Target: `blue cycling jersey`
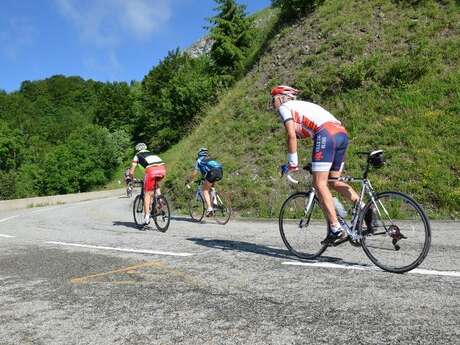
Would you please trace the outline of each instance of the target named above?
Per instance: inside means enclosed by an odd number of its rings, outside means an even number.
[[[202,175],[206,175],[210,170],[218,168],[222,168],[222,164],[216,160],[206,157],[201,157],[197,159],[195,166],[195,170],[200,172]]]

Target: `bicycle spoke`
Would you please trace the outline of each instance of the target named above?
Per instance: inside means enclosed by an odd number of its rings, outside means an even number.
[[[287,248],[295,255],[302,258],[314,258],[322,254],[326,248],[326,246],[321,245],[321,241],[325,238],[327,234],[328,224],[320,206],[316,199],[309,203],[309,193],[297,193],[290,196],[283,205],[280,213],[279,224],[281,237]]]
[[[189,213],[192,219],[197,222],[200,222],[204,216],[205,210],[204,202],[202,198],[200,193],[196,192],[195,192],[192,197],[189,201]]]
[[[141,195],[137,195],[134,200],[133,205],[133,215],[136,225],[141,226],[143,225],[144,219],[143,209],[144,201]]]
[[[216,222],[222,225],[226,224],[229,220],[231,215],[231,210],[229,198],[223,193],[221,192],[220,194],[216,194],[217,204],[214,209],[214,216],[216,220]]]
[[[158,230],[162,232],[166,232],[169,226],[170,220],[170,212],[169,205],[165,197],[161,195],[157,199],[155,206],[154,214],[153,216],[155,224]]]
[[[431,238],[429,224],[428,220],[422,209],[411,199],[404,194],[393,192],[386,192],[378,195],[376,203],[367,205],[364,212],[369,208],[372,212],[372,222],[367,224],[361,224],[366,229],[362,231],[363,237],[363,249],[371,260],[378,266],[385,270],[402,273],[412,269],[419,265],[427,255],[429,248]]]

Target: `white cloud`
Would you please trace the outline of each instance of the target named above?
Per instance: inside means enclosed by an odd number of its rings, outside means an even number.
[[[137,39],[147,39],[154,33],[159,31],[168,21],[171,17],[170,0],[58,0],[54,0],[60,13],[77,27],[80,37],[85,42],[100,47],[116,47],[125,39],[129,39],[133,37]]]

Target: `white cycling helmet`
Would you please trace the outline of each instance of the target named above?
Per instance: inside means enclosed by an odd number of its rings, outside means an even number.
[[[208,149],[204,147],[200,148],[197,154],[198,157],[207,156],[208,154]]]
[[[136,151],[139,151],[137,152],[144,150],[148,149],[147,148],[146,144],[144,143],[138,143],[135,147]]]

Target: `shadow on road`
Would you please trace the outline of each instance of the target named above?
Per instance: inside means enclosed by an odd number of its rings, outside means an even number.
[[[189,217],[179,216],[171,216],[171,220],[187,222],[199,224],[199,222],[195,221]]]
[[[140,229],[134,222],[116,221],[113,221],[113,225],[116,226],[122,226],[135,229],[137,230],[141,230]]]
[[[326,257],[324,256],[314,260],[307,260],[301,259],[291,254],[288,250],[284,249],[275,248],[258,244],[240,241],[225,240],[221,240],[198,238],[188,238],[187,240],[191,241],[195,243],[206,247],[219,249],[224,250],[231,250],[243,252],[248,252],[263,255],[279,258],[286,259],[296,259],[300,261],[311,262],[316,262],[320,261],[333,262],[341,261],[341,258],[331,257]]]
[[[281,249],[242,241],[221,240],[198,238],[188,238],[187,240],[194,242],[196,244],[210,248],[214,248],[224,250],[231,250],[243,252],[247,252],[279,258],[300,261],[298,262],[313,263],[334,263],[342,265],[351,266],[367,267],[370,265],[354,262],[346,261],[339,257],[323,256],[311,260],[298,258],[285,249]]]

